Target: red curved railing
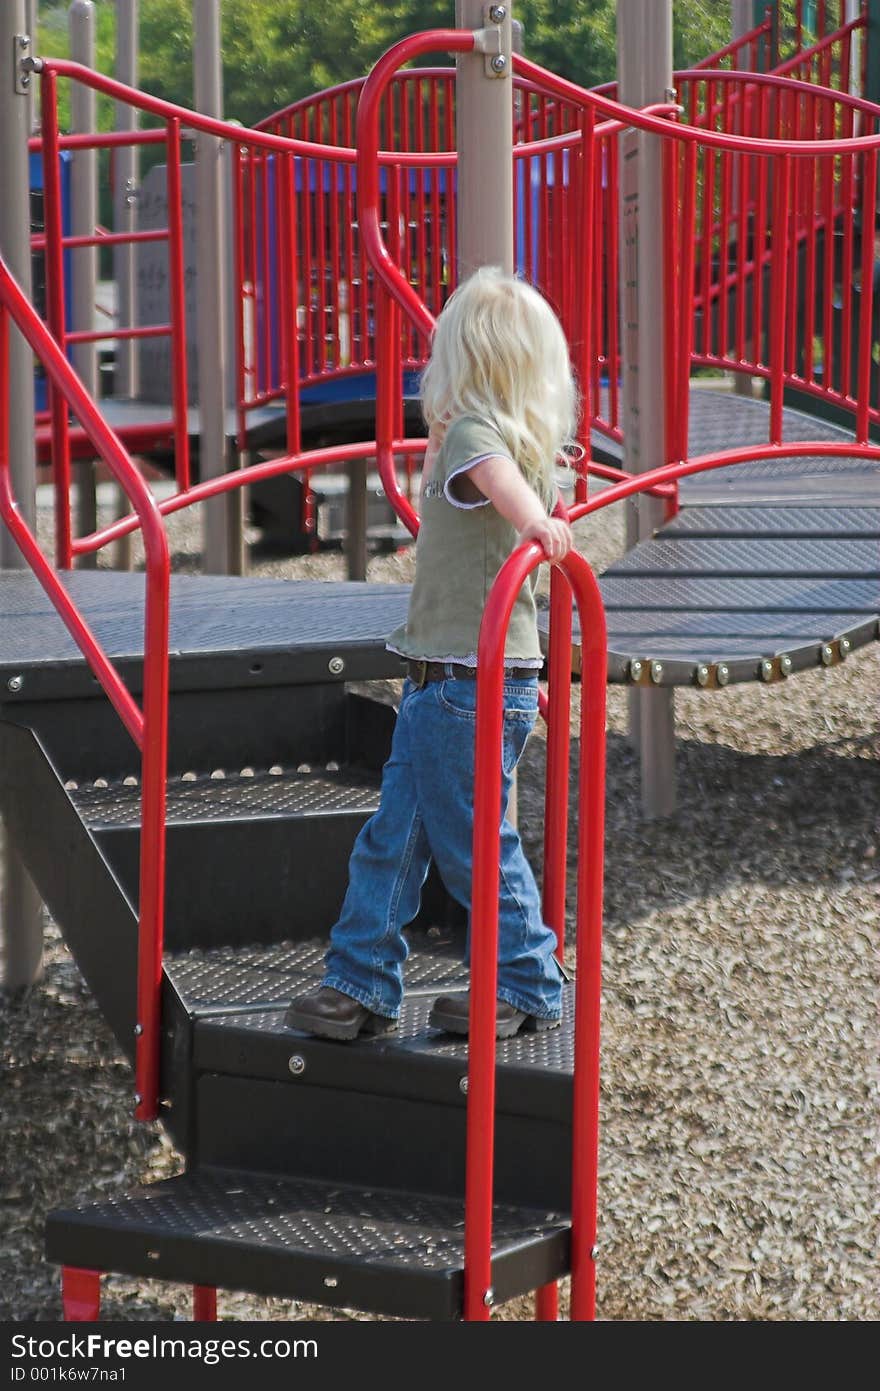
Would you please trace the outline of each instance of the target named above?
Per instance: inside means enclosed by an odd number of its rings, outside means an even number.
[[[526,542],[503,565],[489,595],[481,624],[478,653],[471,949],[471,979],[467,1109],[467,1169],[465,1229],[465,1318],[482,1321],[490,1317],[498,903],[500,832],[498,814],[503,718],[503,671],[505,638],[513,605],[525,579],[546,557],[541,546]],[[571,1318],[580,1320],[594,1317],[599,1078],[599,1027],[604,828],[606,654],[607,644],[604,611],[596,579],[585,559],[573,551],[558,566],[565,580],[564,594],[575,593],[583,643],[578,810],[578,876],[572,1142],[572,1267]],[[554,757],[567,756],[570,702],[570,660],[560,682],[551,669],[549,686],[550,726],[559,741]],[[565,835],[554,846],[560,863],[565,864]],[[567,799],[567,783],[555,788],[555,800]],[[548,922],[561,934],[563,918]],[[557,651],[565,646],[564,625]],[[569,653],[571,612],[568,604]]]
[[[680,477],[753,459],[823,454],[880,459],[880,449],[867,443],[867,405],[858,407],[858,444],[782,443],[782,391],[786,381],[787,311],[791,296],[792,213],[809,214],[812,204],[792,187],[795,160],[861,158],[864,206],[874,208],[879,135],[841,140],[791,138],[782,119],[774,142],[710,129],[715,114],[710,96],[704,126],[673,124],[653,114],[626,110],[598,94],[583,91],[519,58],[518,68],[537,86],[580,108],[579,230],[588,249],[595,229],[598,114],[661,137],[667,189],[663,226],[667,315],[667,425],[663,467],[616,483],[594,499],[580,498],[569,513],[571,521],[637,493],[676,488]],[[572,552],[551,583],[550,667],[544,912],[563,942],[567,805],[570,614],[569,584],[578,604],[583,642],[579,870],[574,1092],[572,1226],[572,1319],[595,1316],[595,1256],[598,1125],[598,1058],[602,867],[604,692],[607,675],[604,613],[597,584],[584,559]],[[699,154],[705,148],[739,160],[740,192],[748,191],[747,160],[776,158],[771,205],[775,236],[771,262],[781,315],[771,326],[769,377],[771,382],[770,443],[687,461],[688,392],[692,342]],[[487,602],[479,643],[474,827],[470,1044],[469,1049],[465,1245],[465,1318],[485,1321],[492,1303],[491,1278],[499,835],[496,811],[500,776],[504,640],[514,599],[527,575],[545,556],[533,543],[520,547],[502,568]],[[448,43],[450,35],[417,35],[385,53],[362,89],[358,125],[358,167],[365,248],[381,284],[377,304],[385,305],[387,342],[401,339],[396,315],[403,311],[427,335],[434,321],[389,254],[381,230],[376,159],[378,104],[396,66],[426,48]],[[400,378],[400,360],[389,353],[383,364],[388,379],[380,382],[379,445],[393,433],[394,399]],[[592,361],[595,316],[586,275],[577,312],[583,361]],[[551,1285],[539,1292],[538,1316],[555,1317],[555,1291]],[[473,47],[471,35],[452,35],[457,52]],[[741,75],[713,75],[708,81],[742,81]],[[871,270],[873,252],[864,247],[863,272]]]
[[[164,918],[165,817],[168,699],[169,550],[162,520],[151,492],[113,431],[109,427],[44,325],[0,259],[0,401],[3,405],[0,433],[0,515],[27,562],[53,604],[142,755],[140,881],[138,923],[135,1052],[136,1118],[144,1120],[154,1119],[158,1111],[160,995]],[[9,455],[9,317],[47,370],[59,397],[76,413],[95,450],[134,504],[143,535],[146,558],[143,683],[143,707],[137,705],[117,671],[42,552],[13,495]]]
[[[179,185],[180,143],[199,128],[224,135],[233,151],[235,202],[235,330],[239,446],[244,447],[250,410],[275,404],[285,407],[288,455],[302,452],[300,390],[372,375],[387,345],[376,331],[375,298],[362,241],[352,149],[355,103],[365,84],[360,80],[295,104],[253,133],[141,95],[68,62],[49,60],[42,66],[48,137],[44,143],[51,235],[44,238],[51,261],[50,321],[61,344],[93,338],[92,333],[65,334],[60,248],[87,241],[60,237],[57,166],[50,149],[104,147],[129,136],[52,136],[55,77],[76,78],[165,120],[170,178],[168,228],[133,236],[169,243],[170,322],[120,330],[120,337],[172,336],[171,369],[172,419],[124,431],[133,448],[161,441],[174,445],[179,488],[189,486],[186,340]],[[591,228],[580,225],[588,198],[578,188],[584,162],[584,107],[516,59],[517,262],[554,304],[564,324],[591,409],[583,418],[581,443],[588,447],[590,428],[620,442],[617,126],[596,120]],[[451,72],[445,68],[394,72],[379,110],[380,213],[391,259],[402,267],[416,298],[436,315],[454,283],[453,104]],[[767,310],[772,201],[745,188],[734,151],[700,155],[698,209],[711,200],[714,212],[696,229],[692,364],[769,376],[769,363],[745,337],[746,303],[753,293]],[[804,104],[794,100],[792,80],[718,70],[676,73],[689,123],[757,136],[843,136],[877,120],[877,108],[838,92],[805,85]],[[824,236],[838,243],[847,257],[857,238],[847,227],[846,191],[859,182],[845,175],[820,179],[826,204],[798,229],[806,302],[817,332],[800,335],[805,350],[787,372],[788,384],[852,410],[856,303],[850,296],[836,309],[834,263],[814,250]],[[59,548],[69,542],[69,523],[63,519],[71,451],[84,449],[82,432],[70,431],[62,407],[54,402],[50,430],[58,482]],[[405,314],[401,371],[415,374],[426,360],[426,337],[416,320]],[[819,21],[823,52],[850,39],[861,20],[828,35],[829,9]],[[573,253],[578,241],[592,241],[591,278],[580,274],[583,258]],[[809,180],[802,174],[793,198],[800,218]],[[303,526],[314,531],[307,468]],[[586,294],[594,321],[588,335],[581,319]],[[130,138],[149,144],[164,137],[153,130]],[[759,256],[747,254],[757,233]],[[399,405],[393,434],[403,431]]]

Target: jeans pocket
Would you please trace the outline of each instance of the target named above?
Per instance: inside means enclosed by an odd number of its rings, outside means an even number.
[[[476,708],[476,679],[466,678],[447,678],[439,684],[438,695],[440,704],[451,713],[471,720],[475,720]]]

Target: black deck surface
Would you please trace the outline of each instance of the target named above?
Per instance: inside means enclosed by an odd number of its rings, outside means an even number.
[[[750,680],[774,680],[821,663],[831,665],[880,634],[880,472],[875,462],[844,457],[814,457],[750,461],[686,478],[681,481],[679,514],[609,567],[599,579],[608,628],[609,679],[666,685],[691,684],[712,687]],[[694,387],[691,391],[689,447],[692,457],[767,441],[769,429],[769,403],[726,392]],[[853,437],[840,427],[789,407],[783,413],[783,440],[850,441]],[[620,458],[620,448],[601,446],[606,456]],[[575,620],[575,666],[579,658],[579,629]]]
[[[298,681],[366,679],[400,675],[400,659],[385,650],[386,636],[405,619],[409,586],[398,585],[174,575],[171,579],[170,653],[172,686],[186,681],[185,667],[198,663],[200,681],[210,666],[210,685],[241,681],[241,671],[261,663],[259,678]],[[0,689],[9,700],[8,680],[22,675],[21,698],[76,693],[92,683],[76,645],[36,578],[29,571],[0,571]],[[142,660],[145,582],[142,574],[107,571],[72,571],[62,577],[66,589],[108,654],[136,683]],[[328,675],[328,662],[338,656],[345,663],[341,671]]]

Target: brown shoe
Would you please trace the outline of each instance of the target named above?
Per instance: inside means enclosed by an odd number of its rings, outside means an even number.
[[[532,1015],[518,1009],[502,998],[496,1001],[496,1038],[503,1039],[512,1037],[519,1032],[541,1032],[558,1028],[561,1022],[560,1018],[548,1018]],[[460,995],[441,997],[436,1000],[429,1015],[428,1024],[432,1027],[463,1036],[469,1035],[470,1021],[469,1017],[470,1005],[469,992]]]
[[[397,1020],[374,1013],[349,996],[331,987],[320,986],[292,1001],[283,1019],[284,1026],[318,1036],[341,1041],[351,1041],[361,1034],[376,1036],[391,1033],[397,1030]]]

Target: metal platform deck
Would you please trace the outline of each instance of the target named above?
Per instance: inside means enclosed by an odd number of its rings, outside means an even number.
[[[282,681],[289,684],[370,679],[401,675],[400,659],[385,649],[386,636],[405,619],[410,586],[398,585],[174,575],[171,580],[170,656],[172,689],[186,689],[188,684],[267,686]],[[4,702],[94,694],[94,680],[52,603],[29,571],[0,571],[0,684]],[[144,575],[102,570],[68,572],[62,582],[107,652],[135,688],[139,683],[143,655]]]
[[[880,470],[869,460],[818,456],[744,463],[682,480],[678,515],[604,571],[600,583],[608,624],[609,679],[614,682],[717,687],[744,681],[775,681],[818,664],[832,665],[880,634]],[[768,439],[769,403],[707,388],[692,388],[689,451],[695,456]],[[784,440],[851,440],[842,428],[789,407],[784,410]],[[599,446],[607,458],[620,462],[620,448],[605,441]],[[580,644],[576,625],[574,665],[579,666]]]

